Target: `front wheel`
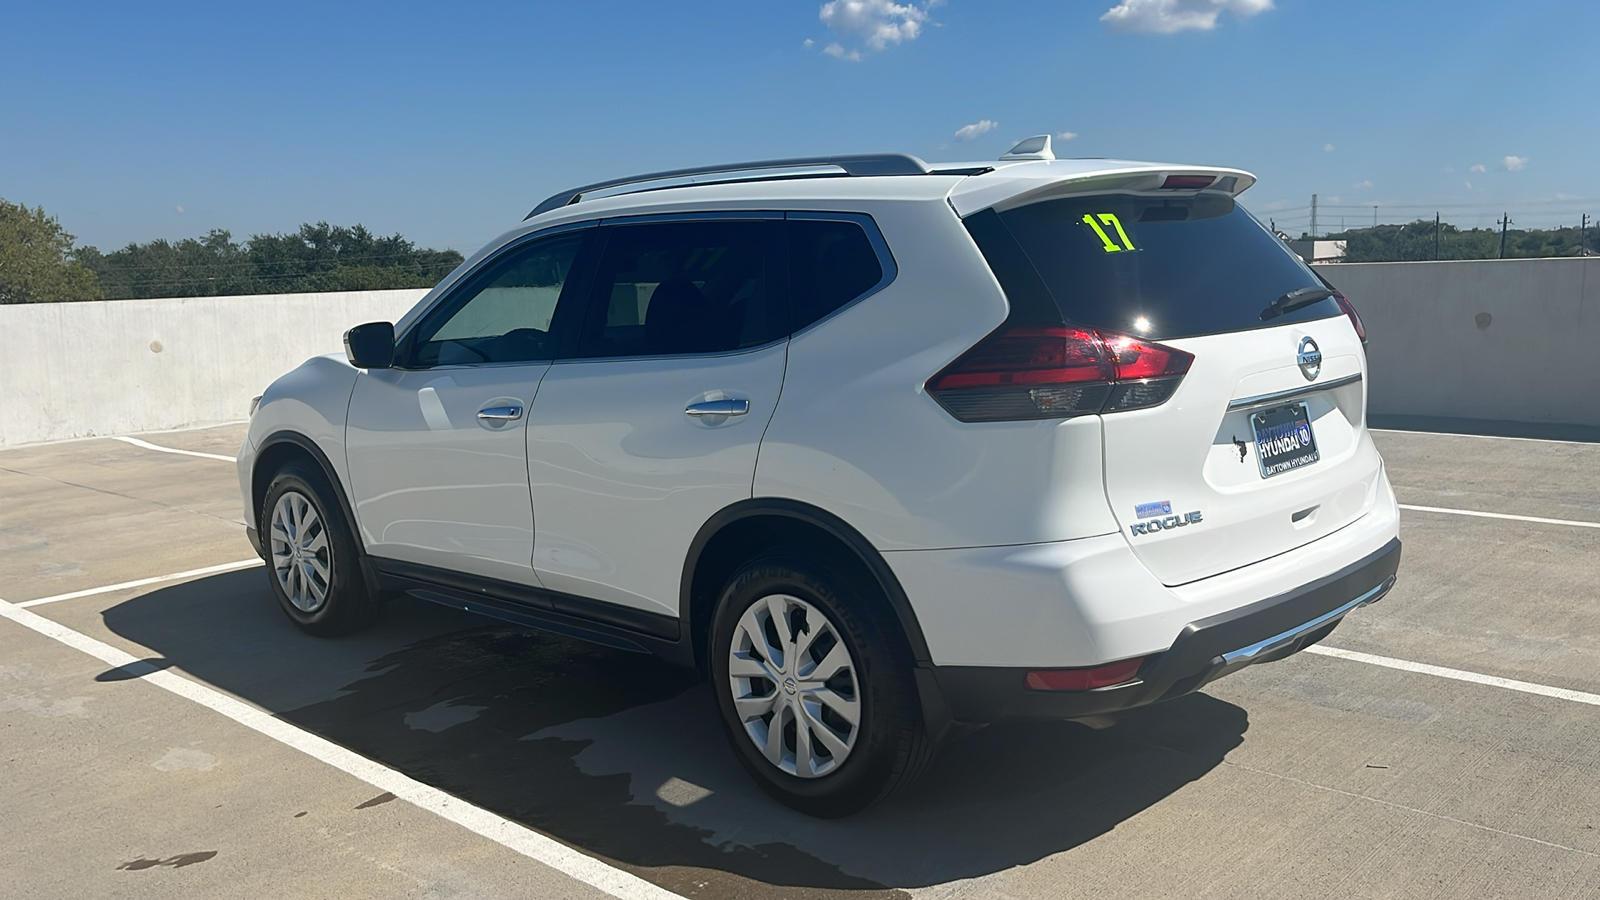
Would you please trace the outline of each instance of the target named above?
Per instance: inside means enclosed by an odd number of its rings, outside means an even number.
[[[820,817],[843,817],[875,804],[919,773],[933,752],[920,716],[910,657],[893,629],[897,627],[869,587],[795,553],[775,553],[747,563],[726,585],[713,620],[712,663],[714,689],[734,752],[758,784],[776,799],[800,811]]]
[[[323,637],[355,632],[375,619],[380,607],[364,580],[354,539],[333,497],[332,488],[321,472],[301,464],[291,463],[279,471],[268,486],[263,505],[263,533],[272,590],[286,616],[303,631]]]

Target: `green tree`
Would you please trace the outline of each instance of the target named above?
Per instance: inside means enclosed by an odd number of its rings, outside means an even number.
[[[172,242],[160,238],[144,244],[131,243],[121,250],[104,255],[92,247],[83,248],[79,256],[97,275],[105,295],[114,298],[181,297],[246,294],[258,292],[254,263],[243,248],[232,240],[230,231],[217,229],[198,239],[190,238]]]
[[[47,215],[41,206],[33,209],[0,199],[0,302],[5,304],[99,299],[101,295],[95,274],[78,259],[74,249],[74,236],[65,232],[55,218]]]
[[[79,254],[96,273],[108,297],[139,298],[431,287],[463,261],[458,252],[421,249],[400,235],[380,238],[361,225],[346,227],[321,222],[303,225],[293,234],[256,234],[241,245],[226,230],[214,230],[203,238],[130,244],[120,250],[105,254],[85,247]]]
[[[1463,230],[1447,222],[1438,224],[1436,244],[1436,225],[1433,219],[1420,219],[1407,224],[1389,224],[1328,235],[1323,240],[1346,240],[1345,261],[1356,262],[1495,259],[1500,257],[1501,236],[1498,228],[1482,228]],[[1510,229],[1506,235],[1505,258],[1538,258],[1578,256],[1583,248],[1582,236],[1576,228],[1568,227],[1548,230]]]

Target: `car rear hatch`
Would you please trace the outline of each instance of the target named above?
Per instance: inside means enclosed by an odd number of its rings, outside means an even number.
[[[1014,406],[1054,407],[1041,415],[1100,414],[1104,439],[1104,489],[1110,506],[1137,556],[1164,584],[1179,585],[1281,554],[1346,526],[1376,502],[1382,464],[1365,431],[1365,355],[1348,310],[1289,249],[1223,192],[1197,189],[1210,179],[1198,176],[1173,189],[1061,196],[970,216],[965,221],[1013,304],[1007,324],[930,383],[931,390],[959,418],[972,422],[968,399],[942,387],[962,388],[1025,337],[1047,331],[1069,347],[1048,370],[1029,369],[1030,388],[1006,401]],[[1098,378],[1059,374],[1082,358],[1102,368]],[[1071,380],[1074,393],[1046,382]],[[998,401],[969,390],[992,407]]]

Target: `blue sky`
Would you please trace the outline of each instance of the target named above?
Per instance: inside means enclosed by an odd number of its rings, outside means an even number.
[[[1025,135],[1071,133],[1057,153],[1240,166],[1261,177],[1246,204],[1296,233],[1307,224],[1310,194],[1320,194],[1324,225],[1393,221],[1433,215],[1467,226],[1490,224],[1506,209],[1518,225],[1551,226],[1598,213],[1600,5],[1592,0],[1110,0],[893,2],[889,0],[749,0],[745,2],[305,3],[9,3],[0,6],[0,198],[44,207],[84,242],[109,250],[131,241],[196,236],[224,227],[239,237],[326,219],[468,252],[517,222],[538,200],[566,186],[629,173],[704,163],[837,152],[904,151],[935,161],[994,158]]]

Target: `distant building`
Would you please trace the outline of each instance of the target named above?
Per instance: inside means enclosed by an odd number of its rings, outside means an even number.
[[[1311,240],[1309,241],[1289,241],[1289,247],[1307,263],[1335,263],[1344,261],[1346,249],[1346,240]]]

